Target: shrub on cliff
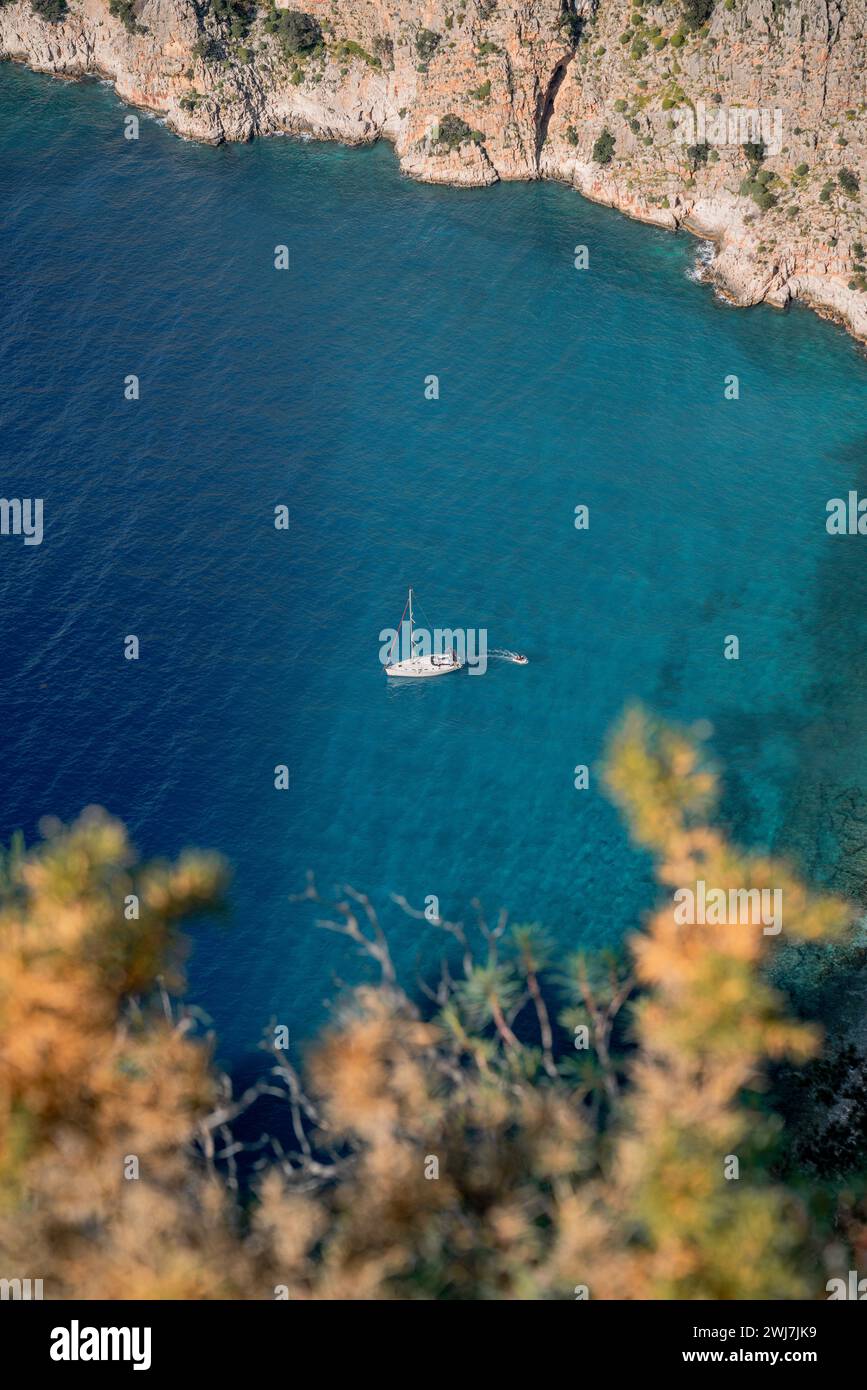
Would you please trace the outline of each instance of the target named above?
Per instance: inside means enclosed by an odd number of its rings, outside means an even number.
[[[451,113],[441,117],[434,135],[434,144],[441,146],[445,146],[449,149],[456,148],[468,141],[480,144],[484,138],[482,132],[474,130],[461,118]]]
[[[380,58],[368,52],[355,40],[342,40],[334,45],[333,54],[340,61],[346,61],[354,58],[363,61],[369,66],[380,69],[382,65]]]
[[[416,35],[415,44],[418,56],[422,63],[427,64],[433,56],[439,46],[441,40],[438,34],[426,28],[421,28]]]
[[[765,211],[776,205],[778,201],[777,197],[768,189],[766,182],[754,177],[749,177],[742,181],[739,190],[740,195],[750,197],[761,210]]]
[[[218,21],[228,25],[232,37],[238,39],[245,38],[255,17],[256,6],[253,0],[249,3],[245,0],[210,0],[211,9]]]
[[[144,28],[137,23],[134,11],[134,0],[109,0],[109,11],[112,16],[119,18],[127,31],[132,34],[146,32]]]
[[[838,181],[844,192],[852,196],[858,193],[860,188],[860,182],[858,176],[850,170],[846,168],[840,168],[838,175]]]
[[[67,0],[31,0],[31,8],[34,14],[44,21],[52,24],[62,22],[68,14]]]
[[[682,0],[682,14],[683,22],[689,30],[699,30],[710,18],[714,5],[714,0]]]
[[[386,36],[377,35],[374,41],[374,54],[379,60],[383,67],[390,70],[394,68],[394,59],[393,40]]]
[[[616,144],[615,138],[607,128],[601,132],[594,143],[592,150],[592,159],[597,163],[603,166],[610,164],[614,155]]]
[[[777,205],[778,201],[777,196],[770,192],[767,188],[761,187],[759,192],[753,191],[751,195],[754,201],[762,211],[766,211]]]
[[[202,35],[193,46],[192,51],[194,56],[205,61],[217,61],[224,56],[223,46],[218,40],[208,35]]]
[[[711,150],[707,141],[689,146],[686,151],[687,157],[694,171],[707,164]]]
[[[573,46],[577,45],[581,39],[584,21],[577,13],[574,6],[574,0],[561,0],[561,6],[557,22],[557,27],[564,38]]]
[[[319,23],[312,15],[296,10],[278,10],[272,6],[265,18],[265,31],[275,36],[285,54],[292,56],[300,56],[313,52],[322,42],[322,33]]]
[[[748,161],[753,165],[757,166],[765,160],[766,150],[763,140],[758,141],[749,141],[742,144],[742,150]]]

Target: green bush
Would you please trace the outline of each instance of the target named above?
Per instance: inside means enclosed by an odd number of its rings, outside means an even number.
[[[799,177],[805,177],[809,171],[809,164],[802,162],[796,168],[794,172]]]
[[[417,54],[422,62],[428,63],[438,48],[441,41],[440,35],[431,30],[422,27],[417,33],[415,43]]]
[[[217,40],[207,35],[202,35],[193,46],[192,52],[194,56],[205,61],[215,61],[223,56],[223,47]]]
[[[394,64],[393,57],[393,42],[391,38],[377,35],[374,41],[374,54],[379,60],[381,65],[389,69],[393,69]]]
[[[583,26],[583,19],[573,10],[564,5],[560,9],[557,25],[561,33],[573,46],[577,45],[581,38]]]
[[[614,155],[616,143],[615,138],[606,127],[601,133],[594,143],[592,151],[592,159],[597,163],[603,166],[610,164]]]
[[[265,30],[277,38],[284,53],[294,56],[310,53],[322,44],[322,32],[318,22],[313,16],[304,12],[292,10],[278,10],[272,6],[265,19]]]
[[[838,180],[841,188],[848,194],[853,196],[859,192],[860,186],[859,178],[850,170],[846,168],[841,168],[838,173]]]
[[[749,196],[763,212],[777,204],[778,200],[776,196],[767,189],[766,183],[754,177],[747,177],[741,183],[739,189],[740,196]]]
[[[370,67],[381,68],[381,62],[379,58],[371,54],[355,41],[351,40],[344,40],[335,45],[334,53],[338,60],[356,58],[367,63]]]
[[[435,144],[444,145],[451,149],[457,148],[462,144],[470,141],[481,143],[483,139],[482,132],[474,131],[462,118],[450,113],[445,115],[440,119],[435,138]]]
[[[255,17],[255,4],[246,0],[210,0],[210,6],[215,17],[222,23],[228,25],[232,37],[238,39],[245,38]]]
[[[62,22],[68,13],[68,8],[66,0],[31,0],[31,10],[41,19],[51,24]]]
[[[682,0],[682,14],[683,22],[689,30],[699,30],[709,19],[713,10],[714,0]]]
[[[130,33],[137,33],[140,28],[136,21],[133,0],[109,0],[109,11],[112,16],[120,19],[126,30]]]
[[[686,153],[694,170],[707,164],[710,152],[710,147],[706,141],[699,144],[695,144],[688,147]]]
[[[750,190],[750,195],[755,204],[763,211],[775,206],[778,200],[765,186],[757,181],[753,181]]]

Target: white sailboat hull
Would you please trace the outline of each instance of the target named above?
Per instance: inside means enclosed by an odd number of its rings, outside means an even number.
[[[385,674],[390,677],[399,678],[429,678],[444,675],[460,670],[463,664],[453,653],[440,655],[417,656],[385,667]]]

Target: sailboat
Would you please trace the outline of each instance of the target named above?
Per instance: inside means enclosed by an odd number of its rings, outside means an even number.
[[[427,678],[447,674],[461,669],[463,664],[455,650],[439,654],[411,655],[404,660],[394,662],[385,666],[385,673],[388,677],[403,678]],[[409,644],[408,649],[412,654],[413,648],[412,642],[414,621],[413,606],[413,589],[409,588],[408,599],[398,627],[398,633],[390,650],[393,656],[404,625],[404,619],[408,611]]]

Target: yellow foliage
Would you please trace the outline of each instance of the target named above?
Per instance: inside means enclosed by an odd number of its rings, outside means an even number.
[[[214,857],[186,854],[174,865],[138,866],[121,825],[94,810],[29,854],[9,853],[0,879],[0,1273],[39,1272],[48,1297],[129,1298],[295,1298],[568,1298],[583,1284],[594,1298],[785,1298],[817,1295],[821,1284],[810,1267],[818,1240],[800,1198],[770,1176],[762,1153],[775,1121],[756,1104],[769,1058],[807,1059],[822,1045],[818,1030],[789,1016],[765,969],[778,941],[756,925],[680,923],[672,894],[703,880],[721,889],[781,891],[787,940],[830,941],[844,937],[852,915],[844,902],[808,892],[790,866],[735,850],[712,824],[717,783],[695,740],[632,709],[612,740],[606,779],[638,842],[658,859],[659,905],[630,946],[640,998],[630,1021],[634,1049],[626,1063],[611,1057],[612,1028],[630,988],[607,964],[601,971],[577,958],[577,1018],[587,1018],[597,1046],[593,1066],[576,1072],[555,1052],[544,979],[550,949],[535,927],[516,929],[510,956],[498,931],[485,930],[485,958],[477,964],[463,927],[446,924],[463,951],[464,977],[446,991],[428,1020],[397,983],[384,937],[366,899],[350,894],[331,926],[370,948],[384,982],[350,991],[311,1052],[305,1083],[275,1054],[273,1089],[284,1085],[296,1141],[290,1152],[278,1147],[245,1220],[215,1158],[217,1135],[230,1135],[234,1103],[213,1071],[210,1051],[168,997],[183,984],[180,920],[219,899],[226,871]],[[356,902],[365,906],[370,937],[353,916]],[[741,1166],[734,1182],[725,1173],[733,1156]]]

